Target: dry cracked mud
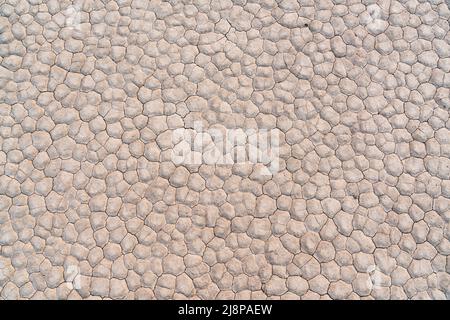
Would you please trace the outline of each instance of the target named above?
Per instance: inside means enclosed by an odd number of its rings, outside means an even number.
[[[450,9],[446,0],[399,0],[297,0],[181,0],[159,1],[137,0],[0,0],[0,298],[10,299],[450,299]],[[195,130],[195,122],[208,129],[245,133],[231,151],[250,150],[245,132],[270,130],[278,135],[276,170],[267,170],[268,161],[207,162],[196,143],[188,147],[200,155],[201,162],[174,161],[173,147],[185,138],[173,139],[178,128],[196,137],[209,136]],[[199,144],[213,145],[211,137]]]

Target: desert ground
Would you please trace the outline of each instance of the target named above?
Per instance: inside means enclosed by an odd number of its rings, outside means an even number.
[[[232,0],[73,0],[0,0],[0,299],[450,299],[450,1],[438,0]]]

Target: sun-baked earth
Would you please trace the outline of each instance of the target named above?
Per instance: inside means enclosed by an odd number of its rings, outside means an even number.
[[[174,0],[168,1],[108,0],[0,0],[0,298],[5,299],[442,299],[450,299],[450,9],[444,0],[361,1],[357,0],[261,0]],[[272,130],[279,133],[279,169],[264,175],[265,164],[248,161],[231,164],[173,163],[174,131],[179,128],[192,129],[199,120],[205,128]]]

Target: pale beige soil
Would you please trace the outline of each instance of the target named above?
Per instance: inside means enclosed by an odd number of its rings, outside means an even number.
[[[108,0],[0,0],[0,298],[10,299],[450,299],[450,9],[444,0],[361,1],[357,0],[285,0],[281,1],[179,0],[164,1]],[[173,163],[174,130],[192,129],[199,120],[205,129],[216,128],[226,131],[240,129],[272,130],[279,134],[279,170],[267,172],[266,164],[252,162],[229,164]]]

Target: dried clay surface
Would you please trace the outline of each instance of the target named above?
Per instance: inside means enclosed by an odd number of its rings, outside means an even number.
[[[168,1],[128,0],[0,0],[0,298],[5,299],[450,299],[450,9],[446,0],[315,0],[172,0]],[[228,132],[269,131],[278,133],[277,168],[268,170],[268,162],[236,161],[230,163],[208,162],[195,143],[191,149],[200,154],[201,162],[174,161],[175,131],[186,128],[197,137],[208,136],[194,130],[195,124]],[[236,142],[234,151],[249,147],[245,140]]]

